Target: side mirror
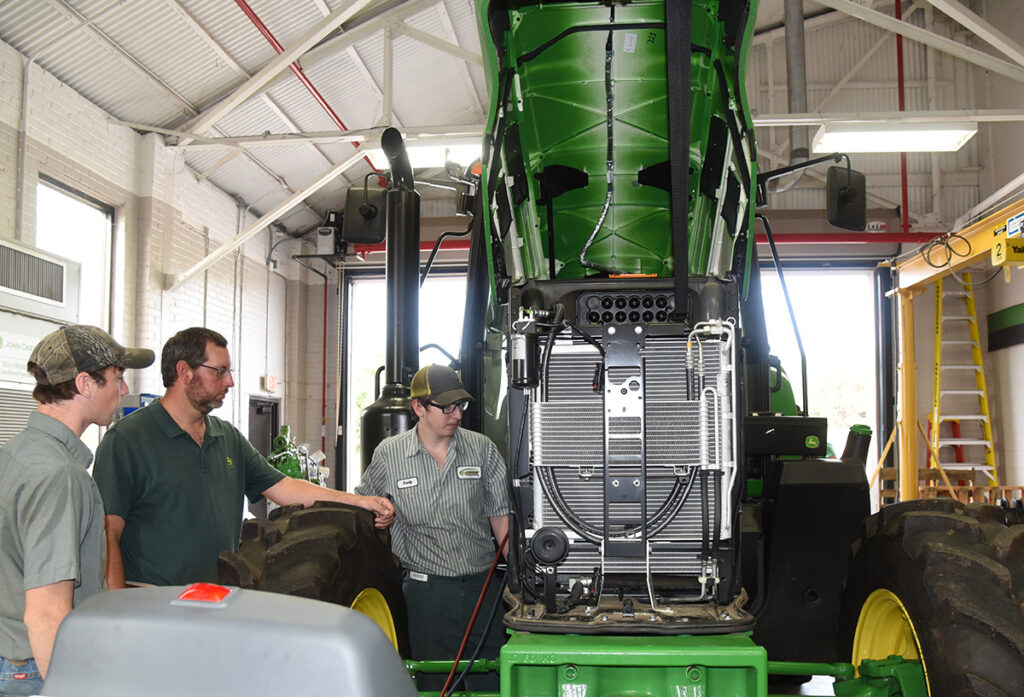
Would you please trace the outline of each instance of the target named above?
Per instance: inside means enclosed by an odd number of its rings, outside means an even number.
[[[382,188],[350,187],[347,192],[345,213],[341,235],[342,242],[353,244],[377,244],[385,240],[387,211],[386,198],[387,190]]]
[[[866,229],[866,182],[864,174],[846,167],[834,166],[828,169],[826,181],[827,211],[827,220],[831,225],[849,230],[862,231]]]

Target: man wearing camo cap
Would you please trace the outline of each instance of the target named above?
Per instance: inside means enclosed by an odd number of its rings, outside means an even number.
[[[41,690],[58,626],[73,606],[105,588],[103,569],[105,546],[103,507],[99,492],[87,470],[93,455],[79,437],[90,424],[106,426],[113,422],[121,397],[129,391],[123,377],[126,369],[146,368],[155,361],[151,350],[124,348],[102,329],[89,326],[71,324],[47,335],[34,349],[26,366],[37,382],[32,396],[38,403],[37,411],[30,415],[26,428],[0,448],[0,695],[35,695]]]

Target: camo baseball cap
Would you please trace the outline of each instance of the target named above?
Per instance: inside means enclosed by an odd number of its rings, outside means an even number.
[[[111,366],[128,369],[138,369],[150,366],[155,360],[155,353],[148,349],[126,348],[117,343],[108,333],[97,327],[85,325],[69,325],[55,331],[44,337],[32,352],[29,361],[39,366],[43,374],[36,378],[39,384],[55,385],[70,381],[80,372],[93,372]]]
[[[428,399],[443,407],[457,402],[473,399],[471,395],[466,391],[459,377],[450,367],[433,364],[419,370],[414,376],[411,382],[411,398],[416,399]]]

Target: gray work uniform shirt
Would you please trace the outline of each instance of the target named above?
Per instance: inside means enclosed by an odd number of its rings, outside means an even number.
[[[356,492],[364,495],[391,496],[396,508],[396,515],[392,530],[393,550],[407,570],[444,576],[464,576],[488,570],[496,550],[492,539],[489,518],[508,514],[509,507],[505,465],[493,442],[484,435],[460,428],[455,431],[448,447],[443,469],[422,445],[417,435],[417,428],[386,439],[378,446]]]
[[[89,596],[106,589],[104,574],[105,551],[104,512],[99,492],[87,470],[93,454],[68,427],[52,417],[36,412],[30,415],[26,428],[0,448],[0,657],[22,661],[33,656],[23,618],[25,609],[25,591],[67,580],[74,580],[73,604],[77,605]]]

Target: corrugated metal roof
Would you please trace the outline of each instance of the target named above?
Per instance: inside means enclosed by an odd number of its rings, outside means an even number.
[[[211,108],[277,56],[275,51],[234,1],[218,0],[45,0],[0,2],[0,38],[119,120],[180,129],[197,113]],[[876,27],[806,1],[806,28],[809,109],[831,111],[894,111],[896,104],[894,38]],[[393,32],[393,110],[398,123],[407,127],[482,123],[488,103],[482,68],[404,34]],[[251,157],[239,156],[215,168],[229,149],[187,149],[186,164],[230,195],[239,197],[258,217],[353,152],[350,144],[340,142],[251,148]],[[367,129],[391,118],[381,113],[385,43],[380,29],[347,48],[301,61],[307,76],[349,129]],[[338,127],[296,78],[288,74],[219,119],[208,135],[244,136],[268,133],[331,131]],[[748,102],[756,113],[786,112],[786,72],[781,0],[760,0],[758,26],[766,31],[757,40],[748,69]],[[973,92],[964,85],[971,72],[949,54],[933,53],[933,95],[929,95],[929,54],[919,43],[905,41],[906,108],[975,108]],[[414,13],[394,0],[378,0],[342,28],[350,31],[380,13],[474,53],[481,49],[474,0],[441,0]],[[347,0],[248,0],[253,10],[286,49],[324,20],[323,5],[332,13],[345,5]],[[327,210],[341,207],[349,183],[360,184],[370,167],[361,161],[280,219],[289,228],[312,225]],[[940,215],[948,220],[980,197],[976,187],[959,180],[943,192]],[[774,206],[820,208],[820,188],[813,184],[775,197]],[[856,166],[870,174],[894,176],[899,170],[898,156],[868,155],[856,157]],[[962,153],[937,159],[941,172],[979,165],[978,145],[970,144]],[[911,187],[911,209],[930,212],[933,198],[929,186]],[[788,128],[759,130],[762,152],[774,141],[781,152]],[[931,156],[907,157],[911,176],[931,176]],[[959,27],[943,14],[935,11],[933,31],[952,37]],[[897,201],[900,191],[885,185],[875,193]],[[853,67],[881,40],[883,45],[853,73]],[[909,22],[923,26],[924,12],[914,11],[908,15]],[[829,96],[840,81],[844,88]]]

